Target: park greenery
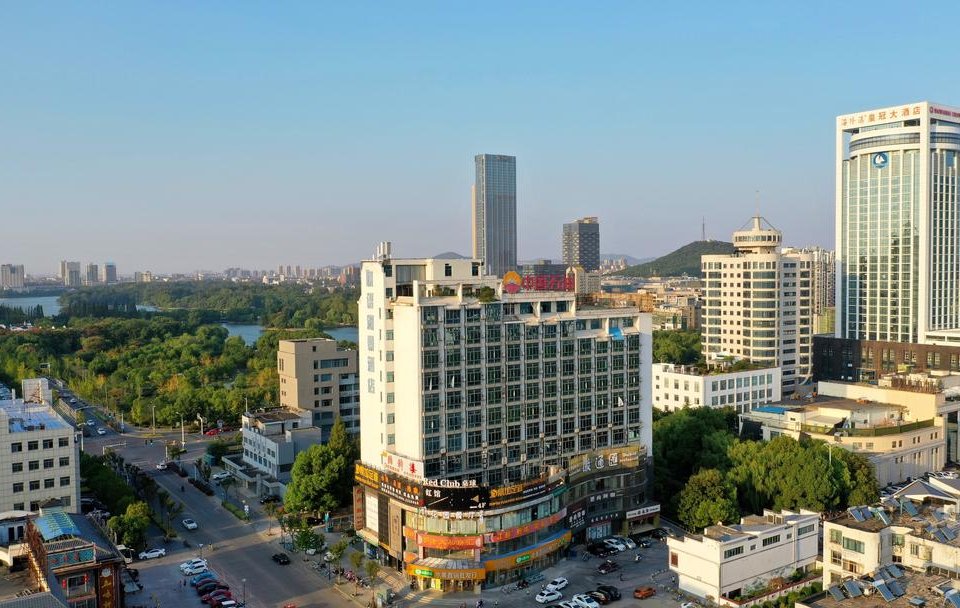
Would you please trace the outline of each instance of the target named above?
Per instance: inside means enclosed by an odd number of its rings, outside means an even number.
[[[92,291],[94,298],[83,290],[62,296],[65,313],[58,316],[56,323],[31,332],[0,332],[0,380],[15,386],[20,380],[43,373],[65,380],[84,400],[101,405],[137,425],[153,425],[174,426],[182,419],[193,424],[198,414],[211,422],[219,420],[234,424],[245,409],[274,405],[279,391],[276,358],[279,339],[329,337],[320,328],[322,319],[346,320],[354,317],[355,304],[348,293],[302,295],[305,299],[325,302],[310,309],[312,314],[341,309],[349,303],[346,313],[305,318],[285,308],[270,309],[275,320],[304,322],[305,327],[266,330],[255,344],[248,346],[239,336],[230,337],[227,330],[219,324],[219,313],[201,310],[160,312],[145,312],[109,300],[110,291]],[[230,287],[207,286],[217,293]],[[194,283],[183,289],[196,294]],[[120,300],[129,299],[131,294],[119,293]],[[72,316],[71,310],[91,316]],[[340,346],[353,347],[353,343],[341,342]]]
[[[359,457],[359,446],[355,438],[348,435],[343,421],[338,417],[332,428],[329,440],[326,444],[315,444],[297,455],[291,472],[292,480],[285,495],[284,506],[287,513],[304,512],[319,513],[333,511],[350,503],[354,476],[354,463]]]
[[[214,322],[258,323],[267,327],[316,329],[346,325],[356,325],[357,291],[294,284],[270,285],[224,281],[192,281],[125,284],[87,288],[64,294],[60,299],[63,313],[69,316],[124,316],[148,313],[153,310],[172,313],[185,313],[194,315],[195,321]],[[138,306],[146,309],[138,312]]]
[[[19,325],[29,322],[33,323],[44,318],[43,310],[41,306],[29,307],[25,309],[14,306],[0,305],[0,325]]]
[[[699,364],[703,362],[701,351],[700,333],[696,331],[676,330],[661,330],[653,332],[653,361],[657,363],[669,363],[683,365]]]
[[[695,408],[659,415],[654,424],[654,493],[662,501],[665,514],[677,518],[687,529],[696,530],[719,522],[736,523],[742,513],[761,513],[765,508],[794,510],[802,508],[817,511],[837,511],[852,505],[870,504],[878,499],[877,482],[869,463],[863,456],[840,449],[832,450],[825,442],[779,436],[770,441],[740,440],[735,433],[736,415],[731,409]]]

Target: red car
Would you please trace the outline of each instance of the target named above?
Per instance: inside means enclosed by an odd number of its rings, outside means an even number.
[[[203,596],[201,599],[204,603],[210,604],[211,606],[223,600],[229,599],[233,599],[230,590],[220,589]]]
[[[207,436],[215,436],[219,435],[222,431],[218,428],[213,428],[208,430],[203,433]]]

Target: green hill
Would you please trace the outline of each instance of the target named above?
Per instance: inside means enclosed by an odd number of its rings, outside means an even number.
[[[733,244],[729,242],[710,240],[706,241],[694,241],[668,254],[649,262],[629,267],[616,273],[619,276],[645,277],[658,276],[680,276],[685,275],[698,278],[701,274],[701,256],[712,254],[730,254],[734,252]]]

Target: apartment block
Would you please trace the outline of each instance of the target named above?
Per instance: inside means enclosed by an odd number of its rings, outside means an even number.
[[[781,252],[782,233],[758,215],[732,236],[736,252],[731,255],[706,255],[702,257],[702,269],[705,282],[705,296],[702,341],[704,354],[711,359],[733,356],[766,366],[782,367],[782,382],[785,390],[790,390],[809,379],[811,372],[811,354],[814,314],[813,254]]]
[[[569,267],[580,267],[589,272],[599,271],[600,265],[600,227],[597,217],[586,217],[570,223],[563,224],[562,241],[562,262]]]
[[[60,266],[60,277],[65,287],[80,287],[82,284],[81,269],[81,265],[79,261],[61,261]]]
[[[361,452],[354,503],[358,534],[389,564],[408,573],[418,586],[452,591],[499,585],[557,562],[570,542],[641,530],[660,508],[647,497],[646,485],[651,439],[650,375],[651,319],[634,308],[600,308],[579,304],[574,292],[527,290],[519,274],[510,273],[503,279],[483,275],[479,259],[396,259],[384,243],[373,260],[362,262],[360,302]]]
[[[4,264],[0,266],[0,289],[23,289],[25,285],[25,273],[23,265],[13,264]]]
[[[37,512],[44,501],[58,499],[67,511],[79,512],[79,447],[74,428],[48,404],[30,402],[32,390],[24,394],[27,399],[12,399],[0,401],[0,498],[0,511],[26,511]]]
[[[293,340],[281,340],[278,347],[277,366],[279,381],[279,404],[285,409],[310,411],[313,426],[321,428],[323,441],[327,440],[337,415],[342,418],[348,432],[358,433],[360,428],[360,406],[358,364],[358,351],[338,347],[335,340],[320,338]]]
[[[709,526],[700,534],[687,534],[680,538],[668,538],[669,569],[677,575],[679,589],[722,606],[749,606],[769,600],[810,583],[813,578],[819,554],[820,513],[803,510],[798,512],[766,510],[763,515],[744,516],[739,524]],[[783,581],[795,579],[784,588]]]
[[[689,407],[732,407],[739,413],[748,412],[760,406],[781,401],[782,395],[780,367],[759,367],[737,371],[725,371],[720,368],[705,368],[659,363],[654,363],[653,368],[653,406],[664,411],[672,411]]]

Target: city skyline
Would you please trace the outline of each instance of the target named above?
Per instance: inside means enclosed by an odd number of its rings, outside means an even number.
[[[451,249],[469,256],[472,156],[489,151],[518,157],[518,258],[560,258],[559,229],[571,217],[598,216],[604,225],[604,250],[653,257],[700,238],[701,217],[706,220],[708,238],[724,239],[737,227],[735,219],[758,211],[786,230],[786,245],[833,247],[833,166],[831,143],[836,115],[923,98],[948,105],[960,97],[960,87],[918,57],[935,56],[949,33],[946,21],[907,13],[898,40],[910,53],[889,53],[881,62],[849,41],[883,29],[895,4],[876,1],[854,21],[817,8],[700,6],[691,9],[610,4],[602,11],[570,5],[545,11],[542,5],[483,7],[381,7],[371,15],[349,6],[285,5],[283,14],[255,6],[225,14],[212,7],[76,7],[64,4],[52,23],[38,6],[14,5],[0,27],[11,86],[5,98],[4,146],[0,153],[0,200],[5,214],[18,209],[26,226],[41,222],[55,244],[38,248],[35,229],[7,231],[2,251],[33,274],[53,273],[59,259],[118,260],[122,271],[141,269],[164,273],[233,266],[265,269],[290,258],[317,265],[354,263],[367,257],[377,241],[390,237],[403,255],[427,256]],[[291,229],[319,238],[290,239]]]

